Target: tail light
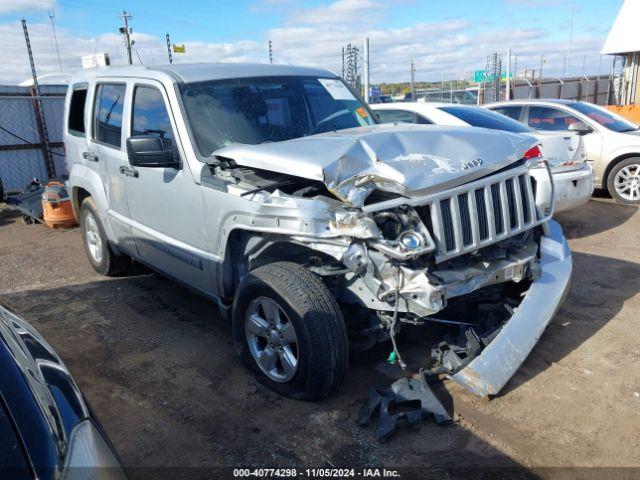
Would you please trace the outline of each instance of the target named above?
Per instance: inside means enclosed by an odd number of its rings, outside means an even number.
[[[532,159],[535,158],[542,157],[542,153],[538,145],[536,145],[530,149],[525,152],[524,157],[524,158],[528,159]]]
[[[538,168],[545,167],[545,162],[542,156],[542,153],[538,145],[536,145],[531,148],[525,152],[524,157],[527,160],[526,165],[530,168]]]

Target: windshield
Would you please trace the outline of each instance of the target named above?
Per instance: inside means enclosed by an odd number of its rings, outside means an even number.
[[[637,130],[638,126],[623,118],[605,109],[592,104],[581,102],[577,102],[569,104],[570,107],[587,116],[601,125],[611,130],[618,132],[625,132]]]
[[[254,144],[282,141],[324,132],[370,125],[377,123],[370,111],[347,87],[341,80],[299,76],[281,76],[222,80],[185,84],[181,86],[181,93],[190,125],[200,152],[204,156],[210,156],[214,151],[233,143]]]
[[[515,133],[532,133],[534,130],[504,115],[488,110],[477,107],[457,107],[440,107],[440,109],[462,120],[472,126],[505,131]]]

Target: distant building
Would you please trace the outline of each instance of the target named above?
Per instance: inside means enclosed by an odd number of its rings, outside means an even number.
[[[621,105],[640,104],[640,90],[639,86],[640,68],[640,30],[639,26],[640,12],[640,0],[625,0],[604,44],[601,54],[616,55],[623,63],[623,72],[620,85],[619,97]]]

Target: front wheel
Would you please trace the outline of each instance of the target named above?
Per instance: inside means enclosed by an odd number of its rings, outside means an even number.
[[[621,203],[630,204],[640,204],[640,157],[632,157],[624,160],[616,164],[609,173],[607,184],[609,192],[615,200]]]
[[[303,267],[291,262],[276,262],[253,270],[245,277],[236,290],[233,309],[233,331],[236,348],[244,363],[256,374],[259,381],[269,388],[283,395],[298,399],[313,400],[324,397],[338,390],[344,379],[348,361],[348,340],[346,327],[340,310],[331,293],[317,276]]]

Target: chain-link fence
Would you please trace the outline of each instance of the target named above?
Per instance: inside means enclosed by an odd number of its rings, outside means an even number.
[[[66,86],[41,86],[41,97],[36,97],[31,87],[0,86],[0,178],[6,190],[21,189],[34,177],[44,180],[49,178],[52,171],[57,176],[66,174],[66,169],[62,131],[64,103]],[[48,132],[48,150],[43,131],[44,123]],[[39,98],[40,102],[35,101]]]

